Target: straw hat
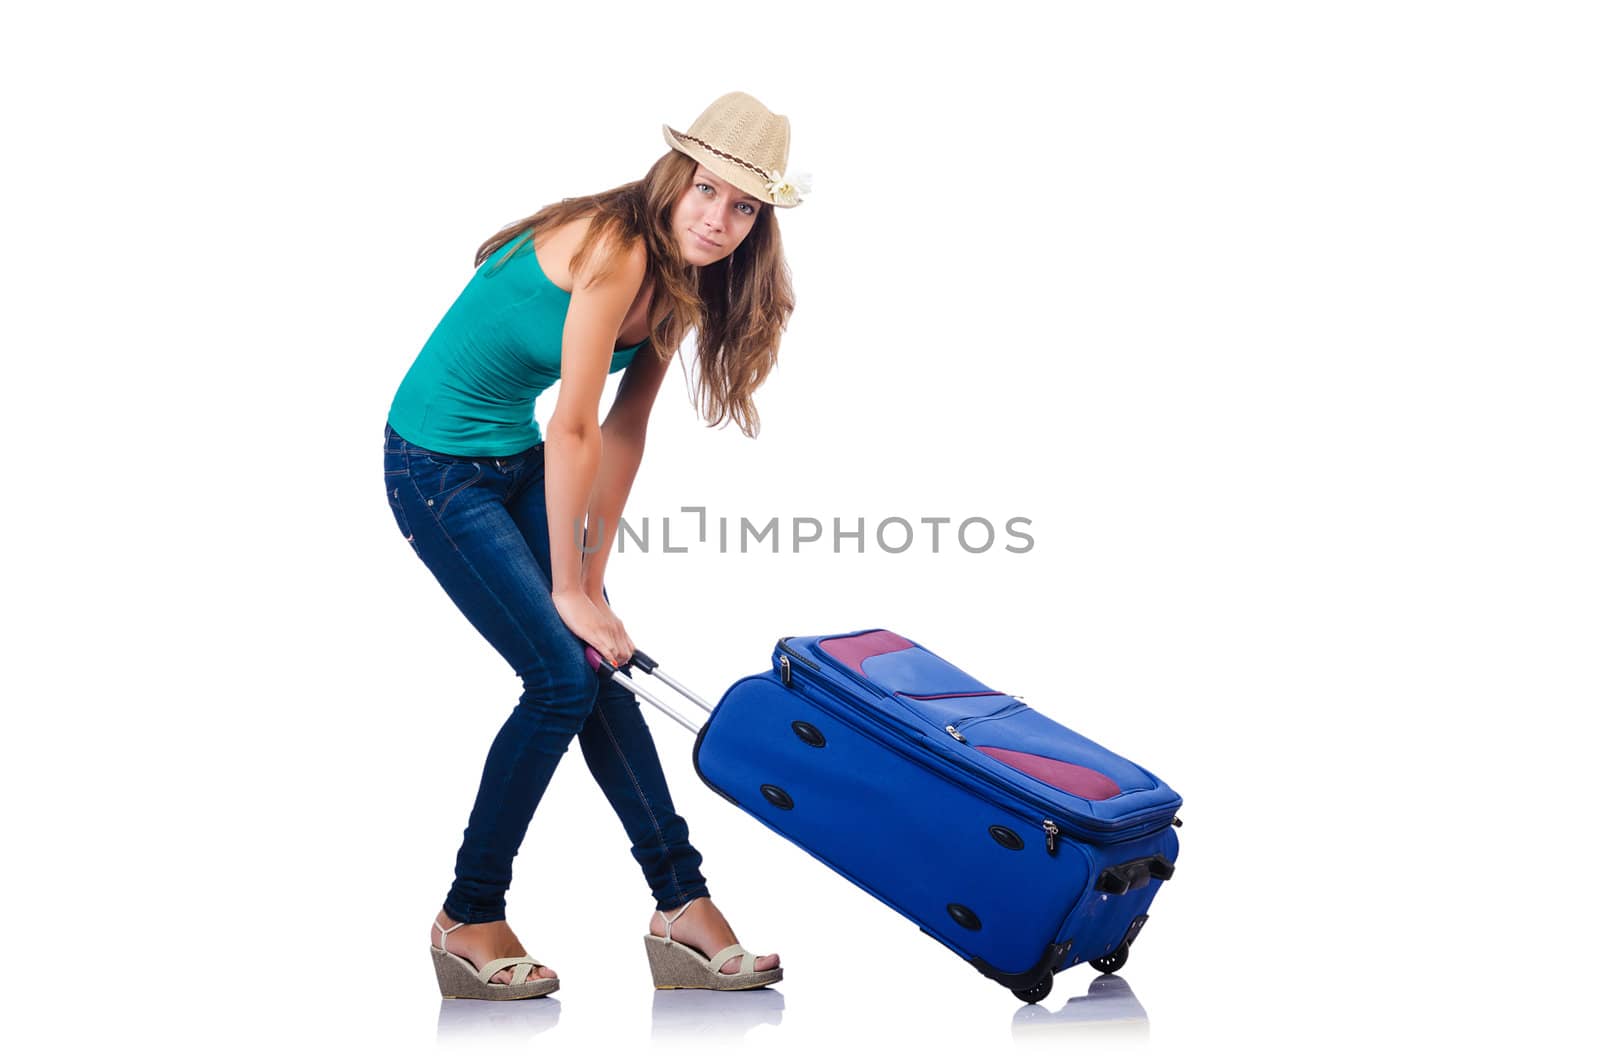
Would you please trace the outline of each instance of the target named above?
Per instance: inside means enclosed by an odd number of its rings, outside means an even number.
[[[791,207],[800,203],[802,194],[810,191],[809,182],[801,177],[785,175],[789,149],[789,122],[785,116],[774,114],[751,95],[733,91],[718,98],[705,109],[684,134],[662,125],[664,137],[670,146],[691,157],[740,190],[774,206]]]

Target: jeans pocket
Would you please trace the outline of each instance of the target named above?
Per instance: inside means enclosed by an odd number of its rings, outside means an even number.
[[[480,460],[450,456],[410,447],[407,455],[410,475],[426,505],[433,509],[436,517],[442,514],[445,507],[460,493],[478,482],[484,475],[483,465]]]

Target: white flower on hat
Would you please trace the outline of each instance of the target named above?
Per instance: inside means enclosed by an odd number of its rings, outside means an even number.
[[[768,189],[775,203],[786,206],[792,206],[801,202],[801,196],[811,192],[811,179],[809,173],[796,174],[792,177],[786,177],[780,173],[774,173],[768,183]]]

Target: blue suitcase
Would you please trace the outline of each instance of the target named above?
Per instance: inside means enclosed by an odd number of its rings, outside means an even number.
[[[995,691],[921,646],[884,629],[834,635],[779,640],[770,669],[735,682],[699,729],[694,751],[695,769],[710,787],[913,921],[980,971],[1031,1003],[1047,996],[1055,972],[1085,961],[1105,973],[1120,969],[1162,882],[1171,877],[1178,852],[1179,796],[1153,774],[1051,720],[1010,695]],[[712,709],[639,654],[631,663]],[[624,677],[617,679],[692,729],[698,727]]]

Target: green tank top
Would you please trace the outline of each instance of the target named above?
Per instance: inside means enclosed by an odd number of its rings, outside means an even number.
[[[571,297],[543,273],[530,240],[518,238],[486,259],[442,318],[402,380],[388,412],[388,424],[405,439],[427,449],[458,456],[507,456],[530,448],[543,438],[533,415],[533,400],[559,379],[563,328]],[[617,372],[630,364],[642,343],[614,352],[608,372]]]

